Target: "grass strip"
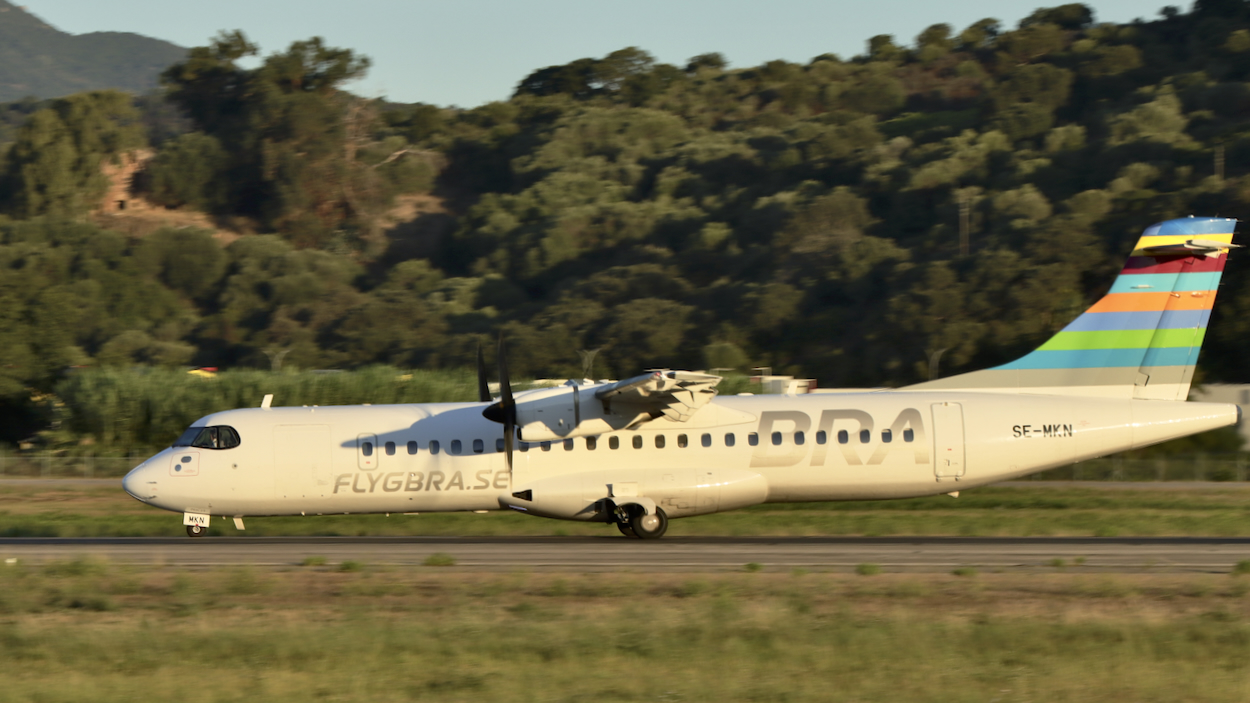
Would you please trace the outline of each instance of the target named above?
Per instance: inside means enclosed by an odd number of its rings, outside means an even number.
[[[713,576],[651,575],[456,574],[445,569],[311,566],[283,570],[232,568],[198,571],[139,569],[97,561],[78,561],[0,568],[0,701],[130,701],[138,691],[176,691],[183,701],[431,700],[780,701],[904,700],[909,701],[1237,701],[1250,699],[1244,663],[1250,655],[1250,578],[1206,575],[1117,577],[968,574],[960,576],[734,573]]]
[[[896,536],[1250,536],[1250,491],[1244,488],[1149,491],[1101,488],[1037,489],[1026,487],[986,487],[965,492],[959,499],[945,496],[904,500],[761,505],[735,511],[672,521],[669,534],[676,536],[808,536],[833,535]],[[138,503],[117,488],[98,486],[0,483],[0,537],[172,536],[183,533],[179,516]],[[264,536],[466,535],[598,535],[615,532],[607,525],[538,519],[510,512],[484,514],[449,513],[248,518],[246,535]],[[220,519],[212,524],[209,535],[239,535],[230,520]]]

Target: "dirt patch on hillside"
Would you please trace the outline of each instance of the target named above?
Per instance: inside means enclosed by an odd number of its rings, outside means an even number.
[[[108,189],[90,218],[96,225],[134,237],[145,237],[163,228],[208,230],[225,247],[243,235],[255,232],[252,223],[242,218],[234,218],[228,223],[190,208],[168,208],[151,202],[135,191],[135,180],[155,154],[151,149],[141,149],[122,154],[116,162],[106,161],[102,166],[102,171],[109,183]]]
[[[109,188],[91,216],[92,221],[99,226],[134,237],[145,237],[163,228],[208,230],[224,247],[245,235],[257,233],[258,228],[251,219],[240,217],[220,218],[186,207],[172,209],[153,203],[135,191],[135,180],[155,154],[149,148],[123,154],[116,163],[106,162],[102,169],[109,182]],[[391,262],[431,256],[437,249],[443,238],[450,235],[456,227],[456,217],[448,208],[444,198],[428,193],[398,195],[393,205],[381,218],[380,229],[385,239],[382,261]]]

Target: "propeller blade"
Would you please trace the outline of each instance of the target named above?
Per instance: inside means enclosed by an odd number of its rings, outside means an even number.
[[[493,400],[490,393],[486,374],[486,370],[481,345],[479,344],[477,348],[477,370],[478,382],[479,402],[490,402]]]
[[[506,459],[509,475],[512,476],[515,429],[517,418],[516,404],[511,390],[506,361],[506,349],[504,339],[501,331],[499,338],[497,355],[499,370],[499,379],[501,396],[499,404],[502,416]]]

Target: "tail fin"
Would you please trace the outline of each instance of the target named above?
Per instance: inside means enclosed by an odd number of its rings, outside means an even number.
[[[910,386],[906,390],[955,389],[1000,392],[1170,400],[1186,400],[1228,251],[1238,245],[1230,244],[1237,219],[1188,217],[1155,224],[1146,229],[1107,295],[1039,348],[1018,360],[1001,366]]]

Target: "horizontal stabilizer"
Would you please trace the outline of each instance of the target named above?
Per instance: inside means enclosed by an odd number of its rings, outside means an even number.
[[[1205,239],[1191,239],[1182,243],[1159,246],[1151,246],[1143,248],[1142,251],[1145,255],[1155,257],[1201,255],[1205,256],[1216,255],[1223,251],[1233,248],[1242,248],[1242,245],[1221,242]]]

